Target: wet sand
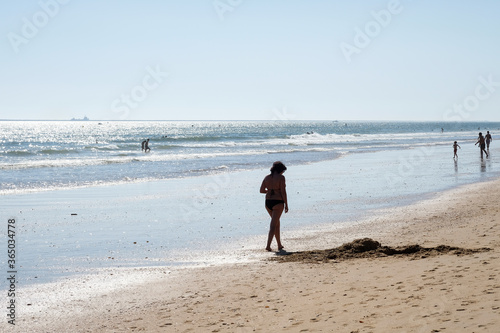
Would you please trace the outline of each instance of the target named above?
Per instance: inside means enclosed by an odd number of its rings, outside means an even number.
[[[44,298],[31,300],[28,295],[18,295],[19,307],[16,332],[272,332],[495,332],[500,324],[500,180],[466,185],[410,206],[389,209],[365,223],[332,231],[321,230],[305,236],[289,237],[284,232],[283,241],[287,251],[326,250],[358,238],[369,237],[386,246],[396,247],[417,244],[422,247],[435,247],[442,245],[467,249],[490,248],[480,252],[406,256],[372,256],[342,260],[336,258],[290,261],[271,260],[282,256],[262,250],[263,259],[255,262],[192,268],[167,269],[157,268],[131,269],[135,279],[114,288],[99,289],[100,284],[112,285],[128,274],[126,270],[116,271],[92,279],[42,286]]]

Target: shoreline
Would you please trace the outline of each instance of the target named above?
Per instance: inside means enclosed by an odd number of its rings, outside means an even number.
[[[17,237],[22,237],[23,255],[19,259],[25,263],[19,285],[40,284],[58,279],[65,280],[111,268],[156,267],[194,266],[255,261],[263,256],[258,252],[268,229],[268,217],[263,207],[263,196],[256,190],[267,170],[257,169],[142,183],[124,184],[2,196],[2,205],[6,212],[17,212],[21,229]],[[432,196],[433,191],[441,192],[466,184],[487,181],[499,173],[493,159],[480,164],[473,157],[459,163],[460,171],[442,156],[444,149],[438,147],[428,151],[417,149],[352,154],[339,159],[294,166],[286,173],[291,212],[283,215],[282,235],[287,249],[312,249],[305,240],[314,237],[317,245],[331,241],[322,234],[342,228],[344,236],[329,246],[337,246],[353,240],[360,222],[365,222],[368,217],[378,216],[388,207],[392,210]],[[427,158],[414,160],[413,168],[402,173],[400,167],[404,161],[410,161],[420,153]],[[475,152],[475,147],[464,147],[464,151]],[[388,160],[394,165],[387,169]],[[239,198],[235,206],[234,198]]]
[[[74,332],[159,331],[163,330],[185,332],[194,330],[258,332],[308,329],[312,331],[328,330],[370,332],[471,331],[486,332],[500,323],[500,283],[498,279],[500,246],[500,214],[496,204],[500,199],[500,178],[490,181],[466,185],[443,192],[432,198],[407,206],[386,209],[368,222],[324,235],[319,244],[337,239],[368,236],[386,245],[394,246],[411,243],[427,246],[445,245],[465,247],[491,247],[492,251],[461,257],[447,255],[415,260],[396,258],[359,259],[345,262],[320,264],[279,263],[262,260],[254,262],[168,270],[164,268],[142,268],[144,281],[131,280],[117,289],[100,293],[93,290],[92,281],[75,284],[81,295],[74,294],[72,299],[61,299],[62,291],[52,293],[54,299],[43,304],[41,313],[36,312],[36,299],[24,318],[20,316],[17,328],[21,331],[68,329],[67,324],[61,326],[56,318],[64,317]],[[309,237],[290,239],[290,249],[325,248],[318,245],[316,235],[325,231],[318,231]],[[111,285],[114,280],[111,270],[108,276]],[[487,189],[488,200],[482,201]]]

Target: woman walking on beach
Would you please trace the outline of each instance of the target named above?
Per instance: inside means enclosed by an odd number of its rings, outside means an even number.
[[[286,214],[288,212],[288,208],[285,177],[282,175],[287,169],[285,165],[282,162],[278,161],[273,163],[271,170],[270,168],[271,173],[264,178],[260,188],[260,193],[265,193],[266,195],[265,205],[271,219],[266,250],[268,251],[272,251],[271,246],[271,242],[275,236],[279,250],[281,250],[285,247],[281,244],[280,233],[280,218],[284,210]]]

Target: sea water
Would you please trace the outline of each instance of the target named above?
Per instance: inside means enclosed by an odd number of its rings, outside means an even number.
[[[219,258],[225,249],[237,254],[253,249],[248,240],[259,236],[264,243],[269,221],[258,188],[273,161],[281,160],[289,167],[286,173],[290,212],[283,219],[283,234],[290,230],[303,230],[319,224],[354,221],[378,209],[405,204],[451,187],[498,177],[500,170],[495,157],[499,150],[494,140],[490,149],[491,157],[481,159],[475,143],[479,131],[500,132],[500,123],[367,122],[298,121],[252,122],[238,121],[184,122],[2,121],[0,125],[0,191],[2,219],[14,217],[19,221],[18,238],[19,261],[22,266],[20,278],[24,284],[50,281],[64,276],[90,272],[110,267],[126,267],[182,265]],[[452,141],[461,144],[458,161],[453,159]],[[141,142],[149,137],[151,152],[141,151]],[[0,258],[2,266],[7,258]]]
[[[155,180],[209,174],[217,171],[251,169],[266,167],[274,160],[286,160],[288,164],[295,165],[338,158],[344,155],[370,151],[416,148],[424,146],[451,145],[456,139],[461,143],[475,141],[479,130],[491,129],[493,133],[500,128],[500,123],[374,122],[305,121],[276,121],[272,122],[244,121],[206,121],[202,122],[184,121],[122,121],[107,122],[87,121],[0,121],[0,194],[24,191],[37,191],[50,189]],[[141,149],[141,142],[149,137],[151,152],[145,154]]]

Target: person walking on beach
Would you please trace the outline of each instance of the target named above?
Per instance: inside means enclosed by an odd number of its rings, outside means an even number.
[[[149,145],[149,139],[150,141],[149,137],[148,139],[143,141],[142,144],[142,150],[145,152],[149,152],[150,150],[148,143]]]
[[[479,134],[478,140],[475,144],[476,146],[479,142],[479,144],[481,151],[481,158],[483,158],[483,151],[486,155],[487,158],[488,156],[488,154],[485,149],[485,139],[480,131]]]
[[[454,158],[458,158],[457,151],[458,148],[462,149],[461,148],[458,144],[457,141],[454,141],[453,147],[454,149],[454,157],[452,158],[456,159]]]
[[[488,130],[487,133],[485,137],[486,145],[486,149],[489,151],[490,142],[492,141],[492,137],[490,133],[489,132]]]
[[[283,174],[287,169],[285,165],[280,161],[276,161],[270,169],[271,173],[264,178],[260,188],[260,193],[266,193],[265,206],[271,218],[266,250],[272,252],[271,245],[273,238],[276,238],[278,247],[278,251],[285,249],[281,242],[280,235],[280,218],[284,210],[286,214],[288,211],[288,207],[285,178]]]

